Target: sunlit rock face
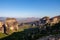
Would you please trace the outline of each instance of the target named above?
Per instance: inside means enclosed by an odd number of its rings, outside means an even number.
[[[5,22],[5,23],[7,30],[9,30],[14,31],[14,32],[18,30],[18,23],[16,19],[14,18],[7,18]]]
[[[59,16],[55,16],[58,20],[59,22],[60,20],[60,14]]]
[[[56,24],[54,23],[58,23],[58,19],[59,18],[55,17],[50,19],[51,21],[51,23]]]
[[[3,33],[4,33],[3,23],[4,22],[0,21],[0,32]]]
[[[60,16],[54,16],[56,17],[52,17],[50,20],[50,25],[52,26],[54,24],[58,23],[60,20]]]

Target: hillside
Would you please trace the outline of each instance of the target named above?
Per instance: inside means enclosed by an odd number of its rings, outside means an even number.
[[[0,34],[1,35],[0,38],[1,38],[1,40],[7,39],[6,40],[36,40],[36,39],[39,39],[40,40],[40,38],[45,36],[49,36],[50,35],[60,34],[60,16],[58,16],[56,17],[55,15],[54,17],[50,18],[46,16],[46,17],[42,17],[40,20],[39,18],[36,20],[36,18],[34,19],[33,18],[27,18],[27,19],[24,19],[24,21],[23,21],[24,23],[26,22],[26,23],[28,23],[28,24],[24,24],[22,26],[19,26],[19,23],[18,22],[20,22],[20,21],[17,22],[18,19],[16,20],[16,18],[7,18],[5,21],[6,21],[5,26],[3,26],[4,23],[3,23],[3,21],[0,21],[0,32],[2,32],[2,33]],[[3,19],[4,20],[5,18],[1,18],[1,20]],[[22,18],[21,20],[23,20]],[[32,26],[31,24],[33,24]],[[41,25],[41,24],[43,24]],[[6,27],[4,28],[4,27]],[[20,20],[20,19],[19,19]],[[39,20],[38,19],[39,19]],[[32,20],[32,21],[31,21]],[[24,21],[25,21],[25,22]],[[7,25],[7,26],[6,26]],[[5,28],[6,28],[6,29]],[[4,29],[5,29],[5,30]],[[4,32],[5,31],[5,32]],[[3,32],[4,32],[4,33]]]

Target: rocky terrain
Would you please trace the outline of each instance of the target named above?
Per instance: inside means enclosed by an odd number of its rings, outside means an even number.
[[[28,18],[23,21],[22,19],[23,23],[22,21],[22,26],[27,25],[25,24],[33,26],[39,26],[37,27],[42,26],[48,24],[51,26],[54,24],[58,23],[60,20],[60,15],[58,16],[56,16],[51,18],[47,16],[44,17],[39,19],[37,18]],[[21,23],[18,23],[21,21],[17,21],[19,20],[15,18],[11,18],[7,17],[7,18],[0,17],[0,32],[5,33],[9,32],[9,30],[13,31],[13,32],[18,30],[19,26],[20,28]],[[4,21],[3,22],[3,20],[4,20]]]
[[[16,18],[6,18],[6,20],[3,22],[3,21],[0,21],[0,38],[1,38],[1,40],[60,40],[60,16],[55,16],[55,17],[50,18],[46,16],[36,21],[33,21],[33,22],[26,22],[26,23],[19,24]],[[9,34],[10,32],[11,34]],[[57,34],[59,34],[58,36]],[[12,33],[11,33],[12,30]],[[4,34],[4,35],[1,35]],[[3,33],[1,34],[1,33]],[[5,35],[5,36],[4,35]],[[7,35],[7,36],[6,36]]]

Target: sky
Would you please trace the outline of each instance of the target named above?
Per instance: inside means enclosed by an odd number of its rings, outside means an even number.
[[[49,16],[51,17],[55,16],[60,15],[60,0],[0,0],[0,17],[24,17],[22,18],[27,17],[40,17]]]

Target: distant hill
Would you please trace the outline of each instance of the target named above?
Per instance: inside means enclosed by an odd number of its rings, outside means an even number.
[[[6,21],[4,20],[8,17],[0,17],[1,22],[2,21]]]

